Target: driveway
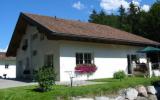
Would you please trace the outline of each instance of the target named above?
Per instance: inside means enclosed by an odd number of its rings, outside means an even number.
[[[0,79],[0,89],[9,88],[13,87],[26,86],[30,85],[34,85],[37,83],[30,82],[26,82],[14,80],[4,79]]]

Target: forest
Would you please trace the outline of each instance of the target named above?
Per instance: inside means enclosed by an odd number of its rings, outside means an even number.
[[[89,17],[89,22],[94,23],[106,25],[117,28],[121,30],[129,32],[133,34],[140,35],[140,36],[148,38],[152,40],[160,42],[160,0],[157,0],[152,6],[151,4],[150,10],[147,12],[143,10],[138,6],[131,2],[128,9],[125,9],[122,4],[119,8],[118,13],[119,14],[106,14],[105,11],[102,10],[98,12],[95,10],[93,10]]]

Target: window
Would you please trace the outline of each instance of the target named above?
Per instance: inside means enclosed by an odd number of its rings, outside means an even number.
[[[92,53],[84,53],[84,60],[85,64],[91,64],[92,59],[91,54]]]
[[[27,49],[28,45],[28,40],[26,38],[23,42],[22,49],[23,50],[25,51]]]
[[[27,56],[26,61],[26,68],[30,67],[29,66],[29,58]]]
[[[18,61],[18,68],[23,68],[23,62],[22,61]]]
[[[53,67],[54,63],[53,65],[53,55],[45,55],[44,60],[44,65],[46,66]]]
[[[76,64],[83,64],[83,53],[76,53]]]
[[[32,40],[34,40],[38,37],[38,33],[36,33],[32,35]]]
[[[92,54],[90,53],[76,53],[76,64],[92,64],[93,58],[92,59]]]
[[[7,64],[5,64],[5,69],[8,69],[9,67],[9,65]]]
[[[36,56],[37,54],[37,50],[33,50],[32,53],[33,56]]]
[[[44,33],[40,33],[40,40],[44,40]]]

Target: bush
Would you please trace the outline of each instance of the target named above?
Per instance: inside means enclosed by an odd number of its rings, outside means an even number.
[[[35,80],[38,82],[39,86],[38,91],[39,91],[43,92],[48,91],[52,89],[52,85],[54,85],[55,84],[56,76],[55,72],[53,67],[48,67],[44,66],[40,68],[39,69],[35,74]]]
[[[124,71],[117,71],[119,72],[115,72],[113,76],[115,79],[120,79],[121,80],[127,77],[126,76],[126,75]]]

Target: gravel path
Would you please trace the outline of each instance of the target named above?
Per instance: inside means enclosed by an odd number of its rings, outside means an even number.
[[[13,87],[26,86],[30,85],[34,85],[37,83],[29,82],[25,82],[14,80],[0,79],[0,89],[9,88]]]
[[[26,82],[14,80],[4,79],[0,79],[0,89],[8,88],[15,87],[24,86],[35,85],[38,83],[32,82]],[[81,86],[88,85],[99,84],[103,84],[103,82],[99,82],[85,81],[73,81],[73,86]],[[70,86],[70,82],[56,82],[57,85],[65,85]]]

